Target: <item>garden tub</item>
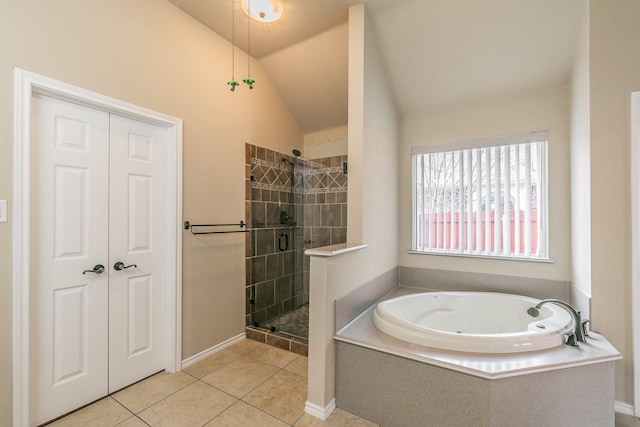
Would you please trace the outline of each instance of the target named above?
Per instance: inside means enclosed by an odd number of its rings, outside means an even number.
[[[554,304],[546,304],[540,310],[538,317],[531,317],[526,311],[541,301],[525,296],[488,292],[426,292],[401,296],[378,303],[373,316],[375,326],[383,332],[401,340],[434,348],[455,351],[481,353],[514,353],[541,350],[559,346],[564,343],[564,334],[573,330],[573,321],[571,316],[566,310]]]

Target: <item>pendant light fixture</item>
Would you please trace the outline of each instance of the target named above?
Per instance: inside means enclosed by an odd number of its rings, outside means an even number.
[[[271,23],[281,18],[284,11],[281,0],[239,0],[242,8],[247,17],[247,57],[248,61],[247,68],[247,77],[242,80],[250,89],[253,89],[255,81],[251,76],[251,21],[254,20],[263,23]],[[226,83],[230,86],[230,90],[233,91],[239,86],[239,82],[235,80],[235,0],[232,0],[232,78]]]
[[[227,83],[230,87],[230,91],[234,92],[236,88],[240,84],[235,79],[235,15],[234,4],[235,0],[231,0],[232,4],[231,10],[232,16],[232,78]]]
[[[248,65],[247,78],[243,79],[243,82],[248,85],[249,89],[253,89],[253,84],[256,82],[251,77],[250,73],[251,69],[250,64],[251,66],[251,0],[248,0],[248,20],[247,18],[248,26],[248,51],[247,55]]]

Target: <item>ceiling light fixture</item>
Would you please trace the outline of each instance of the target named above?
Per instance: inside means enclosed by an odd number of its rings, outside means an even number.
[[[280,0],[242,0],[241,3],[243,11],[252,19],[259,22],[267,23],[277,21],[283,14],[284,9]]]

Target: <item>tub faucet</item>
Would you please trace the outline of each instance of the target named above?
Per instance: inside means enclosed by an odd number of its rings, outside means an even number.
[[[562,307],[570,313],[573,319],[575,327],[573,333],[569,334],[566,344],[571,346],[578,347],[577,342],[586,342],[586,336],[588,336],[586,329],[586,325],[589,321],[588,320],[582,321],[580,311],[576,311],[572,306],[560,300],[552,299],[547,299],[540,301],[535,307],[531,307],[526,311],[531,317],[539,317],[539,310],[545,303],[553,303]]]

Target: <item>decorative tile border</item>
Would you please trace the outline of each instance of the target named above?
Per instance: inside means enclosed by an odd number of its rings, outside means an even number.
[[[312,167],[306,166],[295,172],[293,190],[296,194],[315,194],[335,192],[347,192],[348,179],[341,166],[325,166],[320,163],[312,161],[303,161],[307,163],[313,163]],[[250,158],[251,184],[252,188],[264,189],[287,192],[292,192],[290,168],[283,163],[277,163],[256,158]],[[320,162],[333,161],[333,157],[319,160]]]

